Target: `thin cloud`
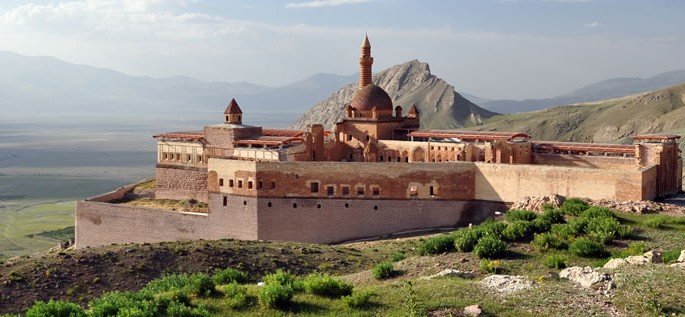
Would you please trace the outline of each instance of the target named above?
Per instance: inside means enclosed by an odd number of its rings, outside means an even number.
[[[585,28],[595,28],[601,26],[601,22],[600,24],[598,21],[595,21],[581,25]]]
[[[345,5],[362,3],[372,1],[370,0],[313,0],[313,1],[293,3],[288,3],[284,6],[287,8],[316,8],[330,6],[338,6]]]

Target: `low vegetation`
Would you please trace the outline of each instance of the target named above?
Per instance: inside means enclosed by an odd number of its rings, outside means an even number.
[[[345,246],[323,246],[302,244],[237,241],[205,241],[161,244],[167,249],[162,257],[155,245],[129,245],[98,249],[100,259],[117,258],[114,267],[122,266],[129,269],[120,273],[102,272],[101,279],[116,277],[116,281],[136,280],[146,271],[154,271],[156,257],[161,257],[159,274],[131,290],[112,290],[79,299],[81,295],[91,293],[89,286],[112,287],[114,280],[99,280],[84,273],[80,279],[89,281],[62,291],[73,295],[52,296],[54,301],[36,301],[22,310],[29,316],[42,316],[48,312],[69,311],[74,316],[249,316],[253,315],[344,316],[460,316],[462,307],[479,303],[487,314],[513,316],[589,314],[606,315],[614,311],[629,311],[637,315],[662,314],[685,314],[685,306],[677,295],[685,292],[685,278],[681,272],[667,266],[655,266],[649,271],[635,271],[629,266],[609,299],[569,286],[569,282],[544,279],[550,271],[570,266],[602,266],[609,258],[637,255],[656,248],[664,250],[663,257],[666,262],[674,262],[685,247],[685,223],[680,218],[657,215],[618,214],[607,209],[588,206],[571,198],[561,209],[548,208],[542,214],[520,211],[472,227],[426,237],[357,243]],[[21,293],[8,293],[11,288],[41,284],[33,270],[44,280],[64,276],[64,265],[53,267],[45,257],[0,267],[0,283],[11,286],[0,289],[0,304],[4,304],[11,295],[22,301]],[[533,289],[503,297],[479,286],[477,281],[489,274],[523,275],[537,283]],[[477,276],[473,279],[451,278],[419,279],[436,273],[446,267],[471,272]],[[64,252],[56,258],[66,258],[72,263],[83,263],[82,272],[95,257],[84,257],[85,250]],[[210,255],[207,259],[220,255],[221,261],[208,263],[201,255]],[[139,258],[146,253],[155,253],[135,264],[126,260]],[[180,266],[173,264],[181,258],[190,260]],[[187,271],[183,267],[203,269],[198,271]],[[656,221],[662,224],[660,228],[652,226]]]

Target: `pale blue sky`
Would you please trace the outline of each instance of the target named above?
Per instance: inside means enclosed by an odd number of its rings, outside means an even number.
[[[171,0],[134,0],[6,1],[0,3],[0,49],[28,55],[49,55],[71,62],[115,69],[129,74],[162,77],[182,75],[204,80],[246,81],[267,85],[283,85],[319,72],[348,75],[358,71],[357,59],[360,44],[365,32],[369,33],[375,58],[374,71],[413,59],[429,62],[433,73],[447,80],[460,91],[490,98],[537,98],[557,95],[596,81],[613,77],[650,76],[661,72],[685,68],[685,1],[589,0],[476,0],[472,1],[346,0],[235,1]]]

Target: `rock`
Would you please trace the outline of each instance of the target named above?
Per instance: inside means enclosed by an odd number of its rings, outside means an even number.
[[[627,264],[634,265],[639,265],[651,263],[650,259],[643,255],[640,255],[636,256],[629,256],[624,259],[627,263]]]
[[[662,252],[660,251],[650,251],[643,254],[643,256],[645,256],[649,262],[650,263],[658,264],[663,262]]]
[[[522,276],[498,275],[491,275],[486,277],[480,282],[483,286],[494,289],[498,292],[503,293],[509,293],[524,290],[529,288],[533,286],[533,282]]]
[[[461,271],[453,269],[445,269],[440,272],[436,274],[428,276],[421,277],[420,279],[425,280],[444,277],[458,277],[466,279],[471,279],[475,275],[471,272]]]
[[[608,261],[603,267],[603,268],[608,269],[615,269],[619,267],[628,263],[625,259],[621,258],[616,258]]]
[[[511,209],[521,209],[539,212],[542,212],[545,205],[548,204],[555,208],[559,208],[565,200],[563,196],[555,194],[551,194],[553,195],[538,197],[533,197],[527,196],[512,205]]]
[[[581,267],[575,266],[564,269],[560,273],[560,277],[563,278],[568,279],[581,286],[587,288],[604,288],[608,289],[613,288],[613,283],[610,275],[605,273],[593,270],[591,267]]]
[[[669,265],[672,267],[676,267],[685,269],[685,262],[676,262]]]
[[[681,252],[679,258],[675,261],[681,263],[685,262],[685,250],[681,250]]]
[[[474,317],[481,316],[483,312],[481,306],[476,304],[477,305],[472,305],[465,307],[463,313],[465,316]]]

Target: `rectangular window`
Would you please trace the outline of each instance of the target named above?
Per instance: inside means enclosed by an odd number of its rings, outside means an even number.
[[[238,188],[242,188],[243,183],[242,180],[238,180]]]
[[[434,187],[432,186],[429,187],[430,196],[434,196],[435,194]]]
[[[365,193],[363,192],[365,192],[365,188],[363,187],[357,187],[357,196],[359,197],[363,197]]]
[[[263,187],[263,181],[259,180],[257,185],[257,189],[262,189]]]
[[[175,155],[176,161],[180,161],[181,158],[180,153],[176,153]]]
[[[380,188],[378,187],[373,187],[372,189],[372,193],[374,197],[378,197],[380,194]]]
[[[342,196],[348,197],[349,195],[350,197],[350,190],[348,186],[342,186],[341,188],[342,192]]]
[[[319,191],[319,183],[317,182],[311,182],[310,185],[310,192],[313,193],[318,193]]]
[[[234,181],[233,179],[229,179],[229,187],[234,187]]]
[[[334,192],[335,188],[334,186],[329,186],[331,185],[327,186],[327,195],[330,196],[334,196]]]
[[[191,161],[191,155],[190,154],[186,154],[186,161],[189,162]]]
[[[347,141],[351,141],[352,139],[352,135],[348,134],[347,137]]]
[[[252,189],[253,187],[253,183],[252,181],[248,181],[247,186],[248,184],[248,189]]]
[[[223,199],[223,206],[227,206],[227,196],[224,196]]]
[[[274,189],[276,189],[276,183],[272,181],[271,183],[271,187],[272,191]]]
[[[219,180],[219,184],[220,188],[222,186],[224,186],[224,182],[223,178],[220,178]]]

